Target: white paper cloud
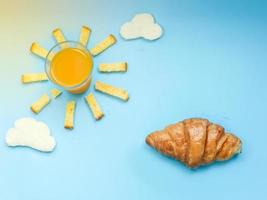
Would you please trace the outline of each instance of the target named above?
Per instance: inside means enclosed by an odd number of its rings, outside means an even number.
[[[6,135],[6,143],[10,146],[25,146],[30,147],[37,150],[47,152],[53,151],[54,147],[55,147],[56,143],[55,139],[50,135],[50,130],[46,124],[42,122],[36,121],[35,119],[31,118],[24,118],[17,120],[15,123],[15,127],[9,129]]]
[[[163,32],[163,31],[159,24],[156,23],[152,15],[148,13],[141,13],[143,14],[138,14],[134,16],[134,18],[129,22],[125,22],[127,23],[123,24],[120,30],[120,33],[123,38],[127,40],[139,38],[141,37],[148,40],[154,40],[160,38]]]

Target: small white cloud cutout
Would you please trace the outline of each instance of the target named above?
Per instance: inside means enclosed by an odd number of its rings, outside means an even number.
[[[37,150],[45,152],[51,152],[55,148],[56,142],[54,138],[50,135],[50,130],[46,124],[42,122],[36,120],[32,118],[22,118],[16,121],[15,120],[15,125],[14,127],[9,129],[6,135],[6,142],[8,146],[25,146],[30,147]]]
[[[120,30],[120,33],[123,38],[127,40],[142,38],[149,40],[155,40],[161,37],[163,31],[160,25],[155,22],[154,18],[151,14],[147,13],[142,13],[134,16],[134,18],[129,22],[125,22],[127,23],[123,24]]]

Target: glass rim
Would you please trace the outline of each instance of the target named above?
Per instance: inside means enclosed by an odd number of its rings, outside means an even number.
[[[48,70],[50,67],[50,62],[52,62],[48,59],[51,54],[53,51],[54,50],[59,47],[61,49],[58,52],[62,50],[67,48],[61,48],[60,46],[63,44],[72,44],[78,46],[80,46],[90,57],[92,61],[92,64],[94,64],[93,61],[93,57],[89,50],[88,50],[86,46],[85,46],[81,43],[77,41],[65,40],[67,41],[60,42],[56,44],[51,48],[50,49],[47,54],[45,60],[45,72],[51,82],[60,87],[66,90],[72,90],[85,84],[92,76],[91,76],[93,69],[92,69],[87,78],[80,83],[76,84],[72,86],[63,86],[56,82],[55,82],[51,76],[49,71]],[[72,48],[71,46],[70,48]],[[74,46],[73,48],[75,48]]]

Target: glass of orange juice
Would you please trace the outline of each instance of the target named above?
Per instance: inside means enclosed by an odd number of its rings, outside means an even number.
[[[77,42],[69,41],[64,41],[66,42],[59,43],[52,48],[49,52],[46,58],[45,66],[46,72],[50,80],[57,85],[74,94],[80,94],[84,92],[89,88],[92,77],[91,75],[93,70],[93,60],[91,55],[87,48],[81,44]]]

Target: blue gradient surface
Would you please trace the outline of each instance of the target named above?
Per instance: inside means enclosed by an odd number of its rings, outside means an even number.
[[[212,0],[145,0],[133,1],[127,0],[27,1],[13,1],[1,0],[0,15],[1,34],[0,39],[0,81],[1,85],[0,104],[0,130],[2,141],[0,145],[0,199],[17,200],[37,200],[110,199],[144,200],[181,199],[185,200],[198,199],[264,199],[266,195],[267,176],[266,131],[267,96],[267,11],[267,1],[254,0]],[[19,80],[22,73],[43,71],[44,61],[29,54],[29,48],[32,42],[36,41],[48,49],[55,43],[50,33],[55,27],[60,27],[68,39],[78,40],[81,25],[89,25],[93,30],[88,48],[90,48],[111,33],[118,37],[118,43],[107,51],[95,58],[94,81],[99,80],[128,89],[131,99],[126,103],[95,92],[96,96],[106,116],[99,122],[95,122],[82,96],[73,96],[66,93],[47,107],[37,116],[30,112],[29,107],[40,95],[47,92],[54,86],[50,83],[41,83],[22,85]],[[178,162],[160,155],[147,146],[144,141],[146,135],[169,124],[190,117],[204,117],[221,124],[228,130],[241,137],[244,145],[242,154],[228,162],[216,164],[196,170],[190,170]],[[27,116],[33,117],[48,124],[58,143],[54,153],[47,154],[26,148],[8,148],[4,142],[5,133],[13,124],[16,119]],[[155,42],[150,42],[142,40],[124,41],[119,35],[120,26],[139,12],[149,12],[154,15],[165,31],[164,36]],[[121,61],[128,61],[129,69],[126,74],[99,74],[96,69],[99,63]],[[69,99],[77,99],[77,105],[74,131],[68,131],[63,128],[65,104]]]

